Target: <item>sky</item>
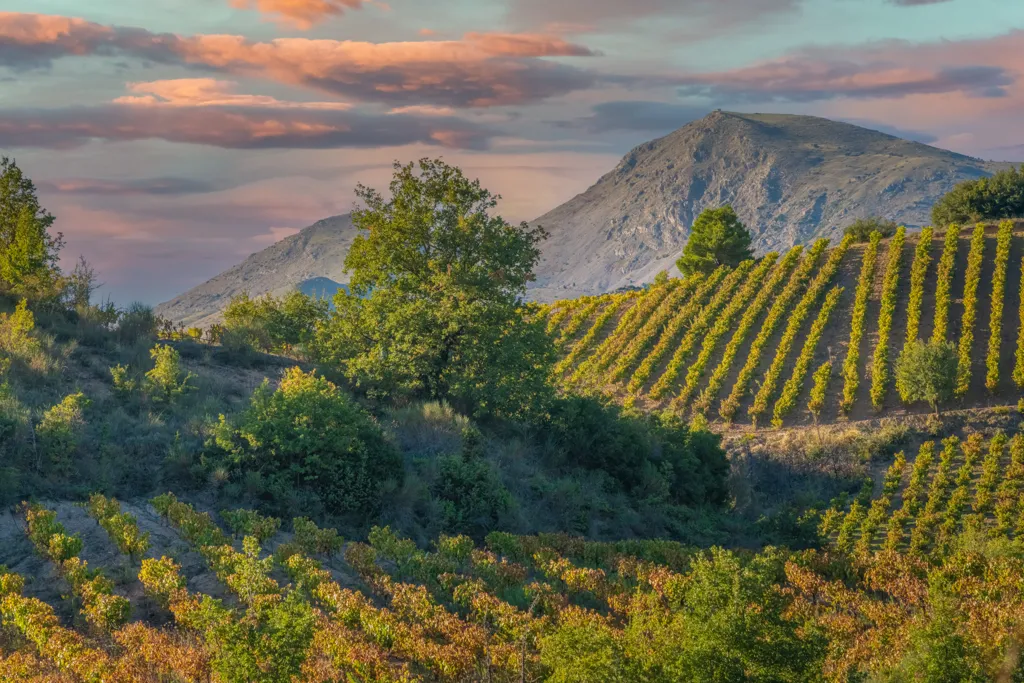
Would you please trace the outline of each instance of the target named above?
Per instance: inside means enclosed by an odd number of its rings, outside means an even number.
[[[810,114],[843,120],[981,158],[1024,162],[1024,0],[431,0],[3,0],[0,4],[0,154],[11,156],[34,181],[66,240],[63,258],[67,268],[82,254],[99,273],[104,294],[119,304],[163,302],[317,220],[353,209],[357,183],[385,189],[395,163],[440,156],[502,196],[501,214],[510,221],[531,220],[585,190],[634,146],[697,120],[713,110]]]

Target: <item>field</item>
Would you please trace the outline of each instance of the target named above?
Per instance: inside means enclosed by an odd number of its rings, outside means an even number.
[[[601,391],[628,405],[702,415],[715,425],[795,426],[926,412],[928,405],[904,405],[895,387],[895,363],[904,345],[915,339],[946,339],[957,345],[960,363],[955,408],[1016,405],[1024,380],[1024,342],[1021,338],[1021,264],[1024,253],[1024,222],[964,228],[954,234],[928,229],[869,243],[816,244],[739,266],[684,280],[672,279],[640,291],[556,302],[545,309],[551,331],[559,336],[564,358],[557,369],[565,386]]]

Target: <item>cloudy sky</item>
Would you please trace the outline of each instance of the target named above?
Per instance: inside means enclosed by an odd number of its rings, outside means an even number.
[[[118,302],[165,300],[316,220],[352,209],[355,183],[384,187],[393,161],[441,155],[503,195],[502,213],[510,220],[532,219],[589,186],[635,144],[660,136],[717,108],[754,112],[807,113],[850,121],[975,156],[1003,161],[1024,159],[1024,0],[418,0],[3,0],[0,15],[0,153],[13,156],[35,181],[67,240],[66,261],[85,255],[102,274],[106,292]]]

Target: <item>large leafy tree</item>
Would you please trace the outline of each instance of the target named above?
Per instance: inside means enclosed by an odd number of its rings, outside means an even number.
[[[1024,217],[1024,165],[1017,169],[1011,168],[997,173],[991,177],[968,181],[958,184],[934,205],[932,211],[932,222],[938,226],[945,226],[987,220],[996,220]]]
[[[736,214],[732,206],[727,205],[717,209],[707,209],[700,214],[692,226],[690,235],[682,256],[677,262],[677,266],[684,276],[700,272],[709,273],[722,265],[735,266],[753,256],[751,235]]]
[[[897,388],[903,400],[908,403],[919,401],[927,402],[938,414],[940,404],[953,398],[957,382],[958,354],[954,344],[945,340],[935,341],[916,340],[904,349],[897,363],[896,374]]]
[[[22,171],[12,159],[0,156],[0,288],[15,292],[36,294],[53,292],[59,276],[59,270],[57,264],[59,252],[63,245],[62,235],[49,233],[55,218],[40,205],[34,184]]]
[[[350,292],[340,291],[335,300],[336,311],[319,336],[319,350],[325,358],[342,364],[351,378],[370,392],[444,398],[475,414],[523,417],[542,405],[549,390],[547,379],[554,348],[541,322],[530,317],[521,299],[539,256],[539,244],[546,235],[542,228],[511,224],[493,213],[498,199],[459,169],[438,160],[425,159],[413,164],[396,164],[388,198],[363,185],[356,190],[365,207],[352,213],[359,232],[346,259],[346,269],[351,273]]]

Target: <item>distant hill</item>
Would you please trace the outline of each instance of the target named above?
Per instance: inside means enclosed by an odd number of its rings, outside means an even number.
[[[958,182],[986,176],[1009,165],[991,163],[846,123],[808,116],[715,112],[660,139],[638,146],[591,188],[536,220],[550,232],[537,272],[534,297],[546,301],[570,296],[607,292],[623,286],[651,281],[658,271],[671,268],[686,242],[693,221],[703,210],[731,203],[753,233],[758,254],[807,242],[817,237],[835,237],[857,217],[878,215],[915,228],[929,223],[931,206]]]
[[[877,214],[914,228],[928,224],[931,205],[958,182],[983,177],[1009,165],[983,161],[849,124],[808,116],[715,112],[660,139],[638,146],[590,189],[534,221],[549,231],[530,296],[541,301],[607,292],[651,281],[660,270],[671,269],[687,240],[692,222],[702,210],[730,203],[753,232],[758,253],[808,242],[819,236],[835,237],[855,218]],[[347,282],[342,263],[355,234],[349,215],[327,218],[270,247],[207,282],[156,308],[165,318],[201,326],[215,321],[230,297],[241,292],[281,294],[314,280],[317,291]]]
[[[250,256],[246,260],[200,285],[157,307],[156,313],[165,318],[191,325],[204,327],[220,319],[220,313],[233,296],[246,291],[255,296],[267,293],[281,295],[298,287],[308,294],[333,297],[339,287],[344,287],[349,278],[343,271],[345,257],[356,233],[348,214],[322,220]]]

